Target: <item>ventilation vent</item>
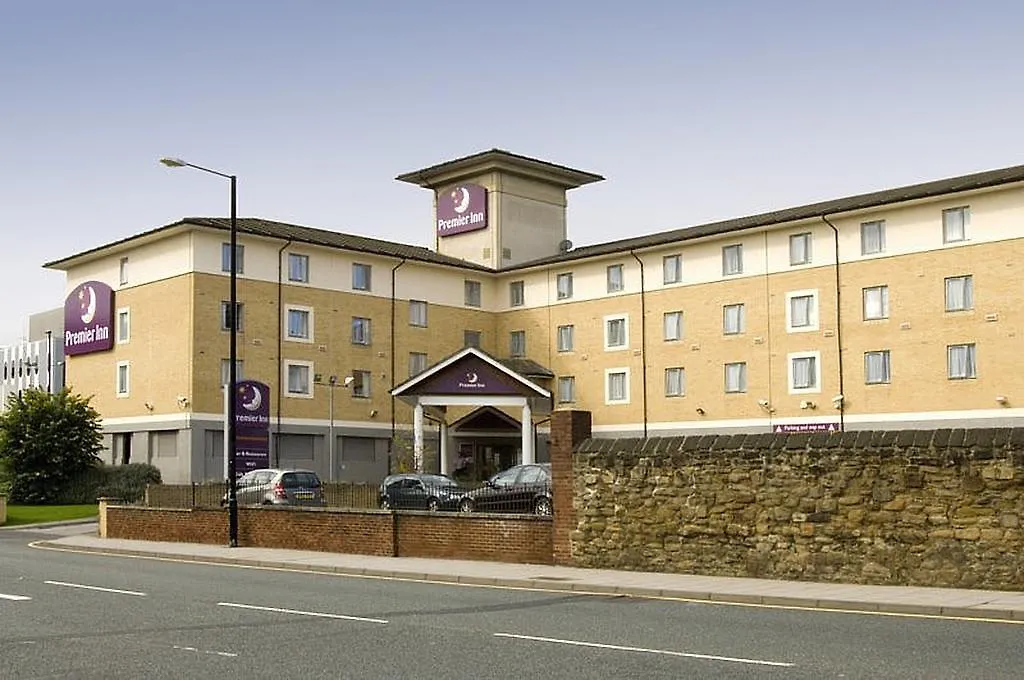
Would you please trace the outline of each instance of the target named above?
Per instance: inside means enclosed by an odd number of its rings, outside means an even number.
[[[258,338],[254,338],[251,343],[255,346],[261,346],[262,344],[262,340]]]
[[[753,344],[758,345],[764,344],[765,341],[763,337],[759,336],[758,336],[753,339]]]
[[[482,257],[485,259],[489,259],[491,256],[491,248],[489,247],[484,247],[482,251]]]
[[[899,325],[900,330],[910,330],[912,325],[908,322],[903,322]]]
[[[833,330],[829,329],[824,331],[823,332],[823,336],[826,337],[833,337],[835,334]]]
[[[318,351],[322,352],[326,352],[327,350],[327,345],[323,344],[319,344],[321,345],[318,345]]]
[[[508,260],[512,259],[512,250],[509,248],[503,248],[502,251],[502,255],[503,259]]]
[[[984,316],[986,322],[993,322],[998,321],[999,318],[998,313],[989,313]]]

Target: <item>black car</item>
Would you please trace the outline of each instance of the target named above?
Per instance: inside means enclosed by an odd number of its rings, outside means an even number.
[[[379,504],[382,509],[406,509],[435,511],[442,510],[458,510],[459,501],[466,492],[455,480],[445,475],[421,473],[393,474],[385,478],[380,487]]]
[[[459,510],[463,512],[528,512],[548,516],[552,514],[551,463],[516,465],[494,475],[484,483],[483,487],[466,493],[459,501]]]

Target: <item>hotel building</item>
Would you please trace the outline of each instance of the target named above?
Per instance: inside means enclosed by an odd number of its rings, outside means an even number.
[[[395,464],[406,439],[425,468],[482,474],[526,460],[545,460],[549,411],[567,407],[590,410],[596,436],[1004,426],[1024,424],[1024,378],[1016,374],[1024,319],[1018,274],[1024,260],[1024,165],[583,247],[569,243],[565,207],[568,191],[604,179],[598,175],[494,149],[398,176],[435,194],[432,249],[254,218],[238,220],[238,311],[229,310],[229,222],[226,218],[191,217],[46,264],[67,274],[65,309],[66,380],[71,389],[90,395],[103,417],[110,462],[151,461],[170,482],[223,478],[224,395],[230,327],[238,333],[239,375],[270,387],[271,464],[310,467],[326,478],[377,481]]]

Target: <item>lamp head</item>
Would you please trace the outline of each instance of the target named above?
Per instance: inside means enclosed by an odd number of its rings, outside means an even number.
[[[188,164],[181,159],[168,157],[160,158],[160,163],[164,164],[165,166],[174,168],[179,167],[184,167]]]

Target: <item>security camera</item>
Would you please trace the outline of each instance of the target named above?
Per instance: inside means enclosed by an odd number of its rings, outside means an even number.
[[[343,382],[344,386],[347,387],[351,386],[354,383],[355,379],[353,376],[346,376]]]
[[[816,409],[816,404],[812,401],[800,401],[800,409]]]
[[[329,384],[334,386],[337,382],[338,378],[336,375],[331,375],[329,378]]]
[[[760,399],[757,403],[761,408],[765,408],[765,409],[769,407],[769,401],[764,399]]]
[[[842,408],[845,398],[843,394],[837,394],[831,400],[834,408],[838,409]]]

